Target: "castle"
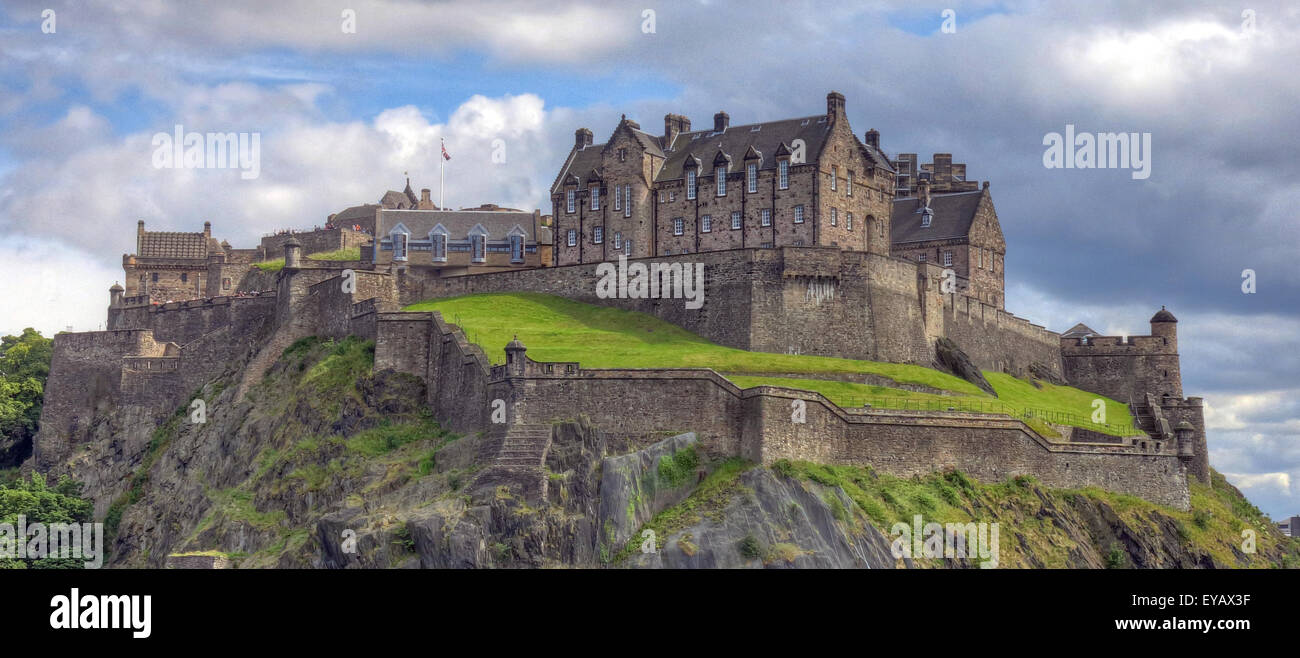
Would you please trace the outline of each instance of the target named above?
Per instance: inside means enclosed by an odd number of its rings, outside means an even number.
[[[59,464],[88,435],[92,410],[110,408],[158,418],[172,412],[187,393],[224,374],[240,372],[240,396],[294,340],[307,335],[374,339],[376,368],[410,373],[425,380],[429,407],[442,424],[456,431],[489,430],[503,448],[493,467],[541,469],[529,455],[545,454],[551,421],[585,415],[603,430],[645,442],[672,430],[694,429],[710,451],[767,463],[784,458],[865,465],[904,476],[955,467],[989,481],[1025,474],[1057,487],[1099,486],[1187,509],[1189,476],[1208,481],[1209,471],[1201,399],[1182,397],[1175,317],[1163,309],[1152,318],[1150,336],[1102,337],[1081,325],[1062,336],[1004,310],[1005,246],[987,182],[975,188],[945,153],[918,171],[914,156],[891,161],[879,148],[878,132],[858,141],[844,116],[844,97],[832,91],[825,115],[733,127],[720,112],[711,131],[691,131],[688,118],[669,114],[661,137],[647,134],[625,116],[605,145],[593,145],[590,131],[581,128],[552,188],[554,234],[541,214],[502,209],[442,210],[408,190],[338,213],[351,231],[367,237],[359,261],[310,260],[306,254],[336,248],[334,238],[306,245],[303,233],[275,236],[252,254],[212,240],[209,228],[181,239],[142,237],[127,271],[129,288],[111,287],[107,331],[57,335],[35,459],[42,465]],[[465,294],[535,291],[652,314],[722,344],[740,349],[934,365],[939,343],[956,345],[978,368],[1067,382],[1129,404],[1142,436],[1116,437],[1072,427],[1050,440],[1019,419],[999,414],[840,407],[817,393],[770,386],[741,389],[710,369],[589,369],[578,363],[536,363],[518,340],[505,347],[505,364],[498,365],[437,313],[399,311],[414,301]],[[693,309],[672,298],[606,298],[596,293],[600,266],[619,258],[704,267],[703,306]],[[273,248],[283,253],[283,269],[250,273],[243,259],[270,258]],[[203,290],[223,293],[161,303],[159,298],[200,290],[198,262],[207,259]],[[508,423],[494,426],[489,417],[493,400],[505,401]],[[794,423],[789,410],[796,399],[806,402],[806,421]],[[150,269],[175,273],[154,281]],[[184,244],[174,253],[159,245]]]

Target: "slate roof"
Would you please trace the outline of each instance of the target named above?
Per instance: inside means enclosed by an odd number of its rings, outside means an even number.
[[[389,189],[380,199],[379,204],[386,208],[395,208],[404,207],[409,204],[409,199],[403,193]]]
[[[208,240],[202,232],[146,232],[141,236],[138,257],[147,258],[194,259],[206,259],[208,255]]]
[[[375,214],[375,210],[380,207],[380,204],[364,204],[357,206],[349,207],[338,213],[333,217],[333,223],[337,225],[345,225],[349,223],[356,223],[356,220],[373,220]]]
[[[776,169],[776,150],[783,144],[790,146],[795,139],[804,139],[807,162],[813,161],[829,136],[830,125],[824,114],[812,116],[730,127],[718,134],[711,129],[681,133],[675,138],[662,167],[655,178],[656,182],[684,178],[683,166],[690,155],[700,159],[706,169],[701,175],[713,173],[709,169],[719,150],[731,158],[730,172],[742,170],[745,165],[743,158],[750,146],[762,155],[759,169]]]
[[[922,228],[919,198],[913,197],[901,198],[894,201],[891,219],[891,242],[895,244],[967,237],[982,195],[982,190],[966,192],[931,195],[930,208],[933,214],[931,224],[928,228]]]
[[[1176,323],[1177,319],[1168,311],[1162,306],[1162,309],[1155,314],[1151,319],[1150,322],[1169,322]]]
[[[479,224],[488,232],[488,240],[506,240],[509,232],[516,226],[521,227],[528,241],[533,239],[533,214],[528,212],[508,211],[482,211],[383,210],[376,233],[386,238],[399,223],[409,230],[413,239],[424,239],[435,226],[442,224],[447,230],[450,241],[468,239],[469,231]]]
[[[1099,336],[1100,334],[1080,322],[1073,327],[1061,335],[1062,337],[1069,338],[1089,336]]]

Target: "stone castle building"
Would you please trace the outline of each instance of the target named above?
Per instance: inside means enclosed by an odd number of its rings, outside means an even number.
[[[900,161],[885,157],[875,130],[858,140],[844,115],[844,97],[832,91],[824,114],[737,127],[719,112],[711,129],[693,131],[688,118],[669,114],[662,135],[650,135],[624,116],[604,145],[593,144],[591,131],[582,128],[551,190],[554,217],[487,205],[474,209],[442,210],[408,188],[331,216],[354,221],[346,230],[369,237],[357,262],[309,260],[315,232],[278,236],[254,250],[232,250],[209,234],[150,234],[138,227],[137,255],[127,257],[128,288],[111,287],[107,331],[58,334],[36,450],[40,464],[66,458],[92,431],[89,409],[128,407],[161,418],[173,413],[182,396],[225,373],[240,372],[236,398],[259,379],[286,347],[301,336],[356,336],[375,341],[375,366],[423,378],[432,414],[453,431],[545,432],[552,420],[585,415],[603,429],[639,442],[686,428],[698,431],[707,450],[767,463],[782,459],[864,464],[904,477],[953,467],[990,481],[1026,473],[1056,487],[1099,486],[1187,509],[1189,477],[1208,480],[1209,466],[1201,399],[1183,396],[1174,316],[1163,308],[1151,320],[1151,336],[1106,337],[1080,324],[1062,336],[1004,310],[1005,243],[987,182],[974,188],[963,167],[938,155],[917,181],[899,181]],[[537,292],[654,315],[721,345],[741,349],[936,366],[940,344],[952,345],[979,369],[1069,383],[1128,404],[1141,435],[1118,437],[1069,426],[1050,439],[1018,418],[1001,414],[842,407],[815,393],[771,385],[742,389],[710,369],[589,369],[578,363],[536,363],[513,341],[501,366],[436,313],[399,310],[418,300],[494,292]],[[621,256],[703,266],[702,306],[690,307],[675,299],[599,295],[600,266]],[[271,257],[275,249],[284,255],[283,269],[242,280],[233,275],[244,261]],[[493,427],[486,416],[497,398],[507,403],[508,427]],[[807,402],[807,423],[791,423],[791,400]]]
[[[918,171],[915,153],[891,161],[880,148],[880,133],[872,128],[860,141],[847,121],[843,94],[828,93],[825,114],[735,126],[725,112],[716,113],[711,129],[694,130],[688,117],[666,114],[662,135],[652,135],[624,116],[606,143],[592,144],[592,131],[582,127],[575,132],[575,143],[552,186],[551,197],[556,225],[556,263],[563,265],[629,258],[678,255],[731,249],[821,246],[901,257],[954,270],[957,290],[998,308],[1003,308],[1005,243],[987,185],[966,181],[966,164],[951,163],[951,154],[938,154]]]

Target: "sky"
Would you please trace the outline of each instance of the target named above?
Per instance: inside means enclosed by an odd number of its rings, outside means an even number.
[[[1149,317],[1164,304],[1178,317],[1185,394],[1205,398],[1212,464],[1274,519],[1300,513],[1300,272],[1294,261],[1300,245],[1300,111],[1300,5],[1288,2],[954,2],[700,2],[446,3],[380,0],[191,3],[6,0],[0,14],[0,332],[101,329],[111,283],[122,280],[121,256],[133,250],[136,220],[153,230],[197,231],[210,220],[215,235],[237,247],[252,247],[264,232],[323,224],[329,214],[403,187],[439,189],[438,141],[447,143],[446,205],[494,204],[549,212],[546,192],[581,126],[604,142],[624,113],[657,134],[665,112],[686,114],[698,126],[725,110],[736,124],[824,113],[826,92],[841,91],[854,132],[878,129],[885,152],[948,153],[990,187],[1007,242],[1007,309],[1058,332],[1080,321],[1107,335],[1147,334]],[[258,134],[261,152],[257,178],[241,177],[239,168],[157,168],[155,134],[182,131]],[[1150,134],[1150,176],[1135,179],[1130,168],[1048,168],[1045,139],[1070,125],[1078,133]],[[1242,288],[1249,269],[1255,291]]]

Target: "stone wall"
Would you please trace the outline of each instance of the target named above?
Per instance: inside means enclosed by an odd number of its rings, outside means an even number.
[[[726,346],[758,351],[808,354],[932,365],[934,340],[942,334],[954,338],[981,368],[1019,372],[1036,360],[1060,374],[1059,335],[1000,310],[962,296],[942,298],[935,283],[918,276],[918,265],[902,258],[822,247],[743,249],[633,260],[628,263],[703,263],[706,282],[704,304],[699,310],[686,309],[682,299],[601,299],[596,296],[596,263],[533,270],[439,278],[433,270],[413,266],[395,276],[401,305],[426,299],[495,292],[540,292],[589,303],[648,313]]]
[[[284,252],[283,244],[290,238],[295,238],[302,244],[302,256],[317,253],[328,252],[351,247],[357,247],[372,242],[372,236],[363,232],[354,231],[350,228],[336,228],[261,237],[260,248],[263,260],[271,260],[283,256]]]

